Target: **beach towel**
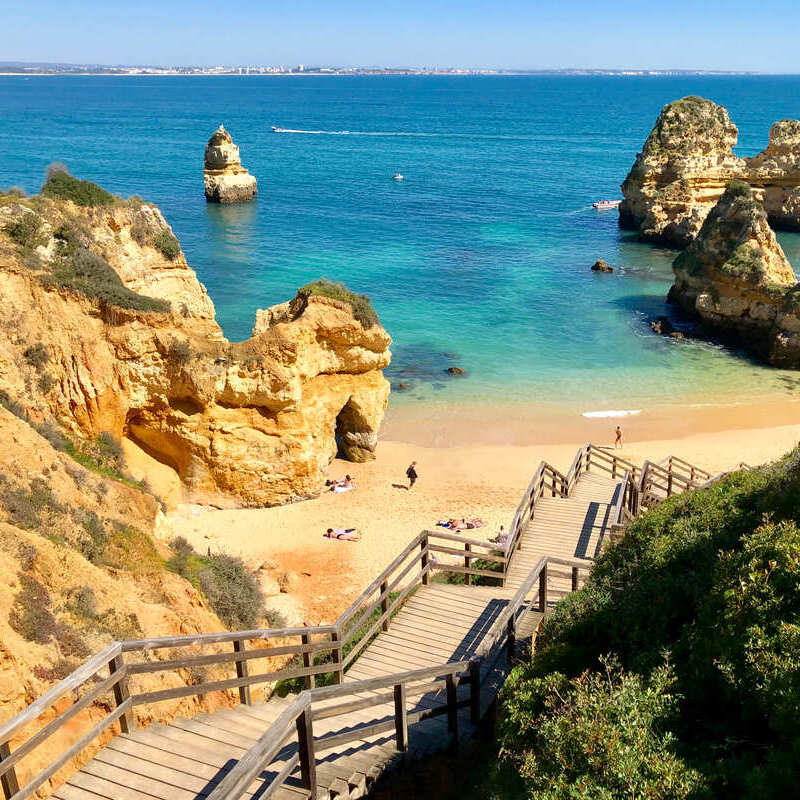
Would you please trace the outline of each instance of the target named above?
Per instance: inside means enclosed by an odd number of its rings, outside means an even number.
[[[352,490],[356,488],[355,486],[337,486],[332,489],[333,493],[339,493],[346,492]]]
[[[349,541],[356,541],[360,540],[361,536],[357,529],[353,528],[354,529],[334,529],[330,532],[326,531],[323,535],[324,537],[334,539]]]

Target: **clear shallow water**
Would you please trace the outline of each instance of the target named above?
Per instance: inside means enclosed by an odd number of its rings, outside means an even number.
[[[800,77],[593,78],[553,77],[203,78],[0,77],[0,114],[3,120],[0,186],[15,184],[36,192],[49,162],[65,161],[72,171],[122,195],[139,194],[160,206],[181,241],[189,261],[208,288],[227,337],[247,338],[256,309],[289,299],[300,284],[324,275],[370,295],[382,321],[395,339],[391,380],[411,383],[411,391],[393,393],[393,402],[522,399],[606,408],[635,408],[652,400],[723,399],[796,390],[798,375],[762,367],[712,345],[669,341],[651,334],[646,319],[664,312],[674,253],[644,245],[618,230],[616,211],[595,212],[591,200],[620,196],[618,188],[664,103],[693,92],[725,104],[740,129],[739,155],[752,155],[765,147],[770,123],[784,117],[800,117]],[[204,141],[222,121],[240,146],[244,165],[258,178],[260,194],[254,204],[230,207],[206,205],[201,185]],[[800,268],[800,234],[780,235],[794,267]],[[594,275],[588,268],[599,257],[620,268],[614,275]],[[468,378],[450,378],[444,371],[452,363],[469,370]],[[311,132],[274,134],[271,125]]]

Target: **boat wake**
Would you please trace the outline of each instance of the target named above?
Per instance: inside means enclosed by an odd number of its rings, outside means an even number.
[[[309,135],[342,136],[389,137],[441,138],[457,138],[491,140],[529,140],[533,137],[496,134],[482,134],[447,132],[382,131],[329,130],[293,129],[283,128],[272,126],[272,130],[276,133]]]

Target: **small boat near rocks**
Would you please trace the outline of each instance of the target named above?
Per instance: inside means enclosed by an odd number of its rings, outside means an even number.
[[[621,200],[608,200],[593,201],[592,206],[597,210],[603,210],[617,207],[621,204]]]

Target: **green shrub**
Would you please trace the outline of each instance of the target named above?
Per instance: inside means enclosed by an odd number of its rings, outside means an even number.
[[[198,573],[200,587],[221,620],[231,629],[245,629],[254,628],[264,613],[264,599],[256,579],[239,558],[224,554],[217,554],[206,558],[206,568]]]
[[[253,629],[264,614],[264,599],[256,579],[239,558],[223,554],[203,556],[197,555],[189,543],[182,537],[178,537],[170,544],[176,554],[167,562],[167,568],[187,579],[204,594],[212,608],[229,629]]]
[[[529,671],[515,670],[503,690],[506,712],[501,731],[502,750],[528,781],[530,797],[536,800],[567,800],[578,797],[618,799],[631,798],[698,798],[703,779],[673,752],[675,740],[665,727],[675,710],[678,700],[673,691],[675,680],[671,667],[663,665],[654,670],[648,679],[622,671],[613,658],[601,660],[603,672],[586,672],[571,680],[557,672],[541,678],[531,676]]]
[[[298,296],[306,300],[310,296],[314,295],[326,297],[348,303],[351,307],[355,318],[367,329],[379,323],[378,317],[372,306],[368,296],[354,293],[342,284],[323,278],[305,285],[298,290]]]
[[[15,597],[9,618],[9,625],[26,640],[39,643],[46,643],[55,635],[58,629],[58,623],[50,610],[51,601],[50,596],[45,587],[32,576],[23,573],[19,575],[20,589]]]
[[[54,283],[110,305],[133,310],[164,313],[170,310],[170,303],[164,300],[140,295],[125,287],[118,274],[103,258],[79,244],[74,238],[64,240],[67,245],[63,248],[61,256],[53,266],[52,279]]]
[[[46,482],[41,478],[34,478],[31,482],[28,492],[20,488],[4,487],[4,498],[9,523],[18,527],[29,530],[37,530],[44,522],[44,518],[52,513],[62,513],[63,511]]]
[[[164,569],[165,563],[159,554],[152,539],[144,533],[134,527],[114,524],[110,532],[99,562],[105,565],[134,572],[159,569]]]
[[[4,228],[5,231],[13,241],[23,247],[30,250],[34,249],[40,245],[46,244],[47,238],[43,230],[43,220],[39,215],[33,212],[23,213],[16,221],[7,224]]]
[[[91,586],[83,586],[77,588],[71,592],[71,599],[67,607],[77,616],[85,620],[95,620],[97,617],[96,600],[94,591]]]
[[[70,174],[63,165],[50,165],[46,181],[42,187],[41,194],[47,197],[56,198],[70,201],[79,206],[87,207],[112,205],[114,201],[114,196],[93,182],[76,178]]]
[[[11,398],[5,390],[0,389],[0,405],[12,414],[25,421],[29,421],[24,409],[23,406]]]
[[[91,511],[81,511],[76,514],[77,520],[82,529],[83,534],[79,542],[79,549],[82,555],[89,561],[96,564],[103,560],[108,542],[108,538],[103,524],[97,514]]]
[[[153,246],[158,250],[166,257],[170,260],[175,260],[181,251],[180,244],[176,237],[168,230],[165,229],[155,235],[152,240]]]
[[[49,373],[46,372],[41,374],[38,380],[38,384],[40,391],[44,394],[49,393],[56,384],[57,382],[55,378]]]
[[[786,767],[800,751],[800,533],[795,522],[800,511],[800,450],[795,450],[776,464],[735,473],[705,489],[673,497],[634,521],[620,542],[606,550],[596,562],[585,586],[559,603],[542,628],[538,650],[524,680],[551,680],[556,672],[569,678],[598,671],[602,655],[611,651],[640,687],[654,687],[664,652],[671,652],[674,666],[674,716],[662,723],[689,767],[700,772],[713,795],[756,799],[792,790]],[[517,746],[542,711],[539,701],[520,683],[518,697],[513,697],[514,685],[505,693],[506,702],[515,706],[514,730],[506,730],[509,751],[513,757],[523,757]],[[607,736],[626,736],[618,725]]]
[[[192,359],[192,353],[188,342],[175,340],[170,343],[167,355],[167,360],[171,363],[177,366],[181,366],[186,364]]]
[[[22,187],[16,186],[11,186],[1,193],[7,196],[21,199],[26,197],[27,193]]]
[[[25,349],[23,355],[28,364],[32,366],[40,372],[50,360],[50,356],[46,347],[40,342]]]
[[[136,221],[131,225],[130,232],[130,236],[135,242],[141,246],[143,246],[147,243],[150,236],[150,229],[148,225],[142,221]]]

